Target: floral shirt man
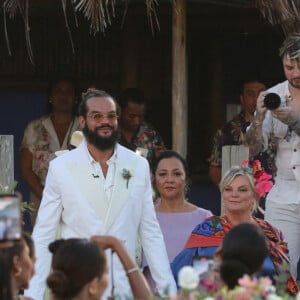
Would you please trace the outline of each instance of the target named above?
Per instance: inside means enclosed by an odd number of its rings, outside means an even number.
[[[130,143],[127,142],[125,138],[121,135],[119,142],[122,145],[140,154],[146,158],[151,166],[154,160],[155,156],[155,152],[157,148],[165,149],[164,143],[161,137],[151,124],[143,122],[138,129],[136,133],[133,137]]]
[[[245,116],[243,111],[237,115],[222,128],[217,131],[214,137],[213,141],[213,145],[211,155],[209,160],[211,165],[222,167],[222,147],[228,145],[241,145],[245,143],[245,136],[246,130],[250,123],[245,120]],[[277,144],[275,138],[270,138],[269,143],[268,149],[264,152],[259,153],[258,155],[250,159],[252,161],[256,159],[260,161],[266,172],[274,176],[276,173],[275,157]]]

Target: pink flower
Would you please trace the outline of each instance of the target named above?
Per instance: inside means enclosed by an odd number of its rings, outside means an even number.
[[[270,287],[272,284],[272,280],[268,277],[262,277],[259,279],[259,283],[260,287],[263,287],[264,289]]]
[[[241,164],[241,167],[248,166],[249,160],[243,160]]]
[[[201,286],[205,287],[205,288],[208,293],[212,293],[216,291],[217,291],[218,287],[217,283],[215,281],[208,277],[204,277],[200,282]]]
[[[272,176],[264,171],[264,169],[261,165],[260,161],[258,160],[254,160],[252,164],[252,169],[253,175],[256,181],[256,182],[255,186],[259,194],[259,198],[264,197],[266,193],[270,191],[273,185],[272,178]],[[241,166],[245,166],[248,165],[249,161],[248,160],[244,160],[241,164]]]
[[[259,178],[257,181],[256,186],[257,191],[259,192],[259,196],[262,197],[268,192],[270,191],[273,186],[273,182],[271,180],[272,176],[264,172]]]

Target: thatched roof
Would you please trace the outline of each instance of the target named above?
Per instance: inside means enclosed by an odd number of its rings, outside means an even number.
[[[13,19],[21,16],[24,22],[25,33],[27,50],[31,63],[34,64],[34,59],[30,39],[30,19],[31,15],[37,14],[41,15],[50,13],[56,10],[62,12],[64,17],[69,38],[74,52],[74,47],[72,33],[70,26],[70,18],[74,19],[76,26],[79,26],[77,20],[78,14],[82,14],[90,22],[90,33],[95,34],[100,31],[104,32],[111,24],[116,15],[116,9],[124,11],[120,17],[125,18],[131,3],[144,3],[149,23],[151,27],[152,31],[159,29],[159,23],[157,17],[157,13],[160,4],[167,3],[171,6],[176,4],[176,0],[0,0],[2,7],[2,14],[4,21],[4,27],[7,46],[9,53],[11,52],[9,38],[6,27],[6,19],[9,18]],[[300,5],[300,1],[286,0],[277,1],[271,0],[187,0],[187,5],[190,3],[200,3],[231,7],[252,8],[257,7],[263,16],[273,25],[280,25],[285,34],[293,32],[300,32],[299,19]]]

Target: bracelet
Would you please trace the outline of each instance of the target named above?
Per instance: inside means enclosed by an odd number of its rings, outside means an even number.
[[[126,275],[128,275],[134,272],[139,271],[139,269],[136,265],[136,267],[134,267],[130,269],[126,272]]]

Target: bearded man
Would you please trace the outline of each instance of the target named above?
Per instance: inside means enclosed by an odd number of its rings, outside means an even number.
[[[57,230],[60,229],[62,238],[88,238],[94,235],[112,235],[124,241],[125,245],[130,253],[134,258],[137,235],[139,236],[153,276],[158,286],[158,291],[161,295],[168,287],[171,294],[176,294],[176,285],[171,272],[161,230],[157,221],[153,205],[149,166],[147,160],[117,143],[119,138],[118,127],[118,120],[119,110],[113,98],[106,92],[90,88],[83,96],[79,109],[79,120],[85,139],[76,149],[60,156],[51,162],[48,173],[42,200],[33,234],[36,250],[36,274],[32,280],[26,294],[35,299],[43,299],[46,278],[49,272],[51,264],[51,257],[47,247],[56,237]],[[114,274],[110,276],[109,286],[103,297],[104,300],[109,296],[119,296],[121,300],[132,296],[128,279],[129,270],[124,270],[121,263],[112,253],[108,258],[110,272]],[[115,294],[108,295],[113,289]]]
[[[266,203],[265,220],[274,226],[282,230],[287,240],[291,259],[291,272],[294,278],[297,279],[297,266],[300,256],[300,155],[300,65],[300,35],[295,34],[287,37],[280,48],[279,52],[282,62],[284,73],[287,80],[274,86],[267,91],[261,92],[257,99],[256,114],[249,130],[247,131],[246,138],[249,145],[250,155],[254,155],[266,148],[268,138],[273,137],[277,144],[277,153],[275,158],[277,170],[276,176],[274,177],[275,183],[268,195],[266,199]],[[280,96],[282,103],[277,109],[267,109],[268,105],[266,96],[270,93],[275,93]]]

